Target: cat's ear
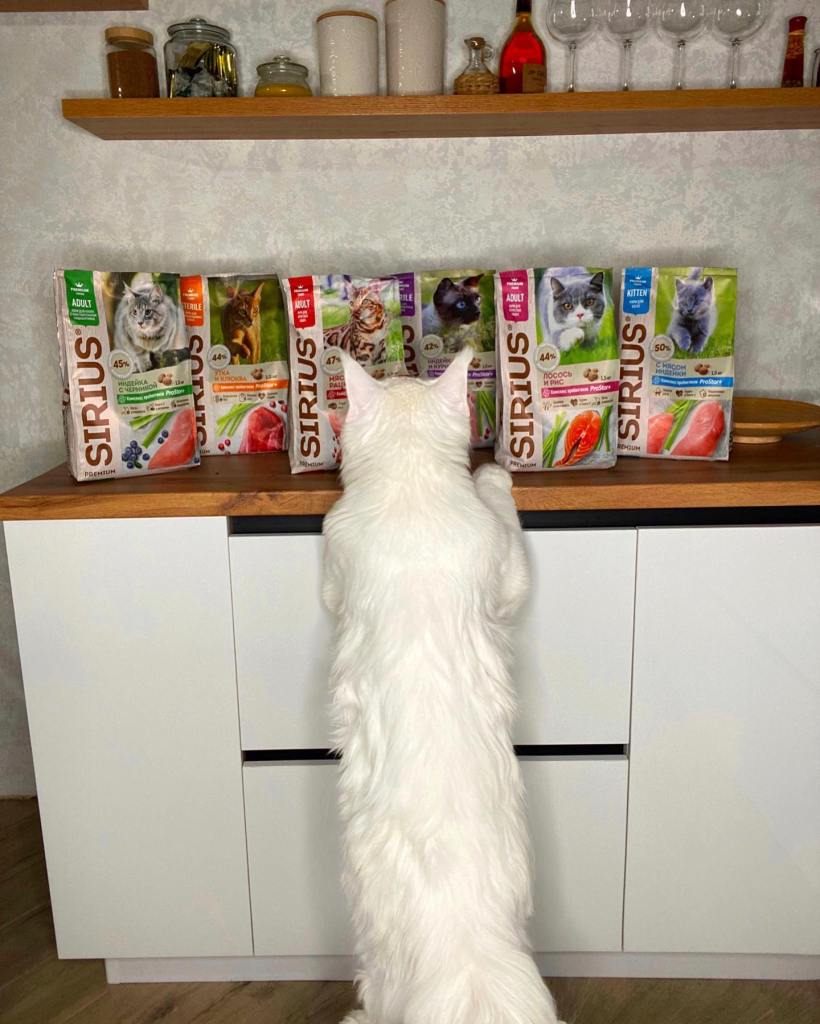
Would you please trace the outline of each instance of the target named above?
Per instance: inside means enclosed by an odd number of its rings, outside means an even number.
[[[591,277],[589,287],[594,290],[603,291],[603,272],[598,272]]]
[[[229,300],[233,300],[236,296],[238,294],[237,289],[230,285],[226,285],[226,295]]]
[[[253,294],[256,301],[260,301],[262,291],[266,282],[262,281],[258,285]]]
[[[484,274],[480,274],[465,278],[462,282],[462,285],[472,290],[477,290]]]
[[[550,282],[554,297],[558,296],[564,291],[564,287],[562,283],[559,279],[555,277],[551,277]]]
[[[380,385],[367,373],[363,367],[346,352],[342,349],[341,358],[345,379],[345,385],[348,403],[348,410],[345,422],[350,423],[362,418],[372,411],[380,398]]]
[[[676,291],[679,296],[684,289],[686,284],[684,280],[680,278],[676,277],[675,279]]]
[[[454,358],[445,372],[431,385],[445,402],[457,411],[467,414],[467,397],[468,369],[474,354],[473,349],[466,345]]]
[[[439,281],[439,283],[434,294],[434,302],[442,297],[446,292],[454,287],[454,281],[449,277],[445,277]]]
[[[133,296],[137,293],[125,282],[123,282],[124,290],[124,294],[129,296]]]
[[[703,286],[706,291],[711,291],[713,286],[713,279],[711,276],[707,276],[703,282]]]

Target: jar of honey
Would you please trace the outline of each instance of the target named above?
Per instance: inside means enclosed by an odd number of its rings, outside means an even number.
[[[308,82],[308,69],[304,66],[294,62],[284,55],[278,55],[270,61],[259,65],[257,69],[259,80],[255,90],[255,96],[276,96],[287,97],[312,96],[312,91]]]
[[[150,98],[159,96],[159,81],[156,55],[154,48],[154,38],[151,32],[131,26],[110,26],[105,32],[107,64],[110,96],[114,98]]]

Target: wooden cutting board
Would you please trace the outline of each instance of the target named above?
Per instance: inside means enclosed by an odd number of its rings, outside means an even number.
[[[783,399],[751,397],[735,397],[733,404],[733,438],[736,443],[755,443],[762,444],[779,442],[786,436],[820,426],[820,406],[810,403]]]

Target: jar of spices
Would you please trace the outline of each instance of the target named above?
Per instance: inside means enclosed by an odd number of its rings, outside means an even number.
[[[106,54],[110,96],[114,98],[151,98],[160,96],[158,71],[153,34],[143,29],[127,26],[111,26],[105,30]]]
[[[168,97],[232,97],[238,95],[238,85],[236,51],[230,40],[230,31],[200,18],[192,18],[187,21],[171,25],[168,30],[169,36],[164,49]]]
[[[278,96],[285,97],[312,96],[312,91],[308,81],[308,69],[304,66],[293,61],[285,55],[277,55],[271,61],[260,64],[257,68],[259,80],[255,90],[255,96]]]

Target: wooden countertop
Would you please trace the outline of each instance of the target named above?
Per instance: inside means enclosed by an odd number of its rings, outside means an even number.
[[[611,470],[515,474],[514,496],[520,511],[559,511],[820,506],[820,429],[771,445],[736,445],[729,463],[693,462],[624,458]],[[64,464],[0,496],[0,520],[67,519],[196,516],[275,516],[325,514],[340,494],[340,482],[337,473],[290,474],[286,454],[239,457],[207,457],[200,468],[131,480],[123,479],[77,485]],[[476,457],[477,464],[491,457],[483,452]]]

